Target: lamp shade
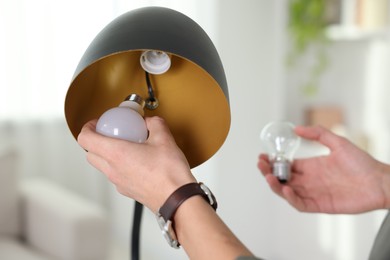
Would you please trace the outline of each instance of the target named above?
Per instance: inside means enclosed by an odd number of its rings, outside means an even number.
[[[151,50],[168,53],[171,63],[169,69],[164,73],[150,76],[155,95],[159,102],[159,106],[153,110],[145,109],[145,116],[159,116],[165,119],[178,145],[184,153],[192,169],[212,157],[225,141],[230,127],[230,114],[228,90],[225,74],[220,58],[215,47],[210,39],[200,26],[188,17],[176,11],[161,7],[147,7],[134,10],[121,15],[106,26],[94,39],[82,57],[76,69],[65,99],[65,116],[69,127],[74,137],[77,137],[83,125],[90,120],[98,118],[107,110],[118,105],[127,96],[134,93],[146,99],[148,95],[148,87],[145,80],[145,71],[140,64],[140,57],[144,51]]]

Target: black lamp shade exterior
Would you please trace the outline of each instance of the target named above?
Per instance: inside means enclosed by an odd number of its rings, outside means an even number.
[[[145,116],[161,116],[166,120],[179,146],[183,151],[192,167],[199,165],[208,159],[220,148],[227,136],[230,126],[230,115],[228,89],[224,70],[219,56],[215,47],[210,39],[200,26],[188,17],[176,11],[167,8],[157,7],[147,7],[131,11],[120,16],[107,25],[94,39],[81,59],[75,72],[65,100],[65,114],[68,125],[73,134],[76,138],[86,121],[99,117],[107,109],[117,106],[129,94],[136,93],[144,98],[148,97],[147,87],[145,81],[145,73],[139,63],[141,53],[146,50],[156,50],[168,53],[171,57],[172,65],[169,71],[161,75],[151,75],[151,81],[160,105],[156,110],[145,110]]]

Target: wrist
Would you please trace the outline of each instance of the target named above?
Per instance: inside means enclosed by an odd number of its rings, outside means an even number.
[[[210,190],[206,185],[202,183],[193,182],[184,185],[175,190],[168,198],[157,212],[156,217],[161,229],[164,236],[167,240],[170,245],[175,248],[179,248],[180,245],[178,241],[176,233],[174,229],[174,219],[177,211],[183,204],[193,197],[197,197],[201,198],[211,206],[215,211],[217,208],[217,204],[216,200],[214,196]]]
[[[176,174],[172,174],[172,177],[169,176],[165,178],[163,182],[159,182],[157,186],[153,187],[153,189],[150,193],[149,201],[151,202],[146,204],[152,212],[156,214],[159,209],[172,193],[180,187],[189,183],[198,182],[189,170],[186,174],[180,173]]]

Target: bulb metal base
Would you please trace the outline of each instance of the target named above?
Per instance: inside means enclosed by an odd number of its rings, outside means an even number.
[[[136,94],[132,94],[128,96],[127,96],[124,101],[131,101],[135,102],[141,106],[143,109],[145,105],[145,101],[142,98],[142,97]]]
[[[288,160],[284,159],[277,159],[272,163],[272,167],[273,175],[278,178],[278,179],[281,183],[285,183],[289,181],[291,177],[291,172],[290,167],[291,169],[291,164]]]

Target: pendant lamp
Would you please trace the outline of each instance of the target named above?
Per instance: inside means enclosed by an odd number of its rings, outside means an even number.
[[[159,116],[165,119],[178,145],[185,155],[192,169],[213,156],[225,141],[230,127],[230,112],[227,82],[221,61],[216,49],[209,37],[200,26],[188,17],[176,11],[161,7],[146,7],[127,12],[111,22],[95,37],[78,64],[67,93],[65,101],[65,116],[69,128],[76,139],[83,125],[90,120],[99,118],[106,110],[115,107],[131,94],[136,94],[149,102],[145,109],[145,116]],[[155,68],[156,61],[159,67]]]

